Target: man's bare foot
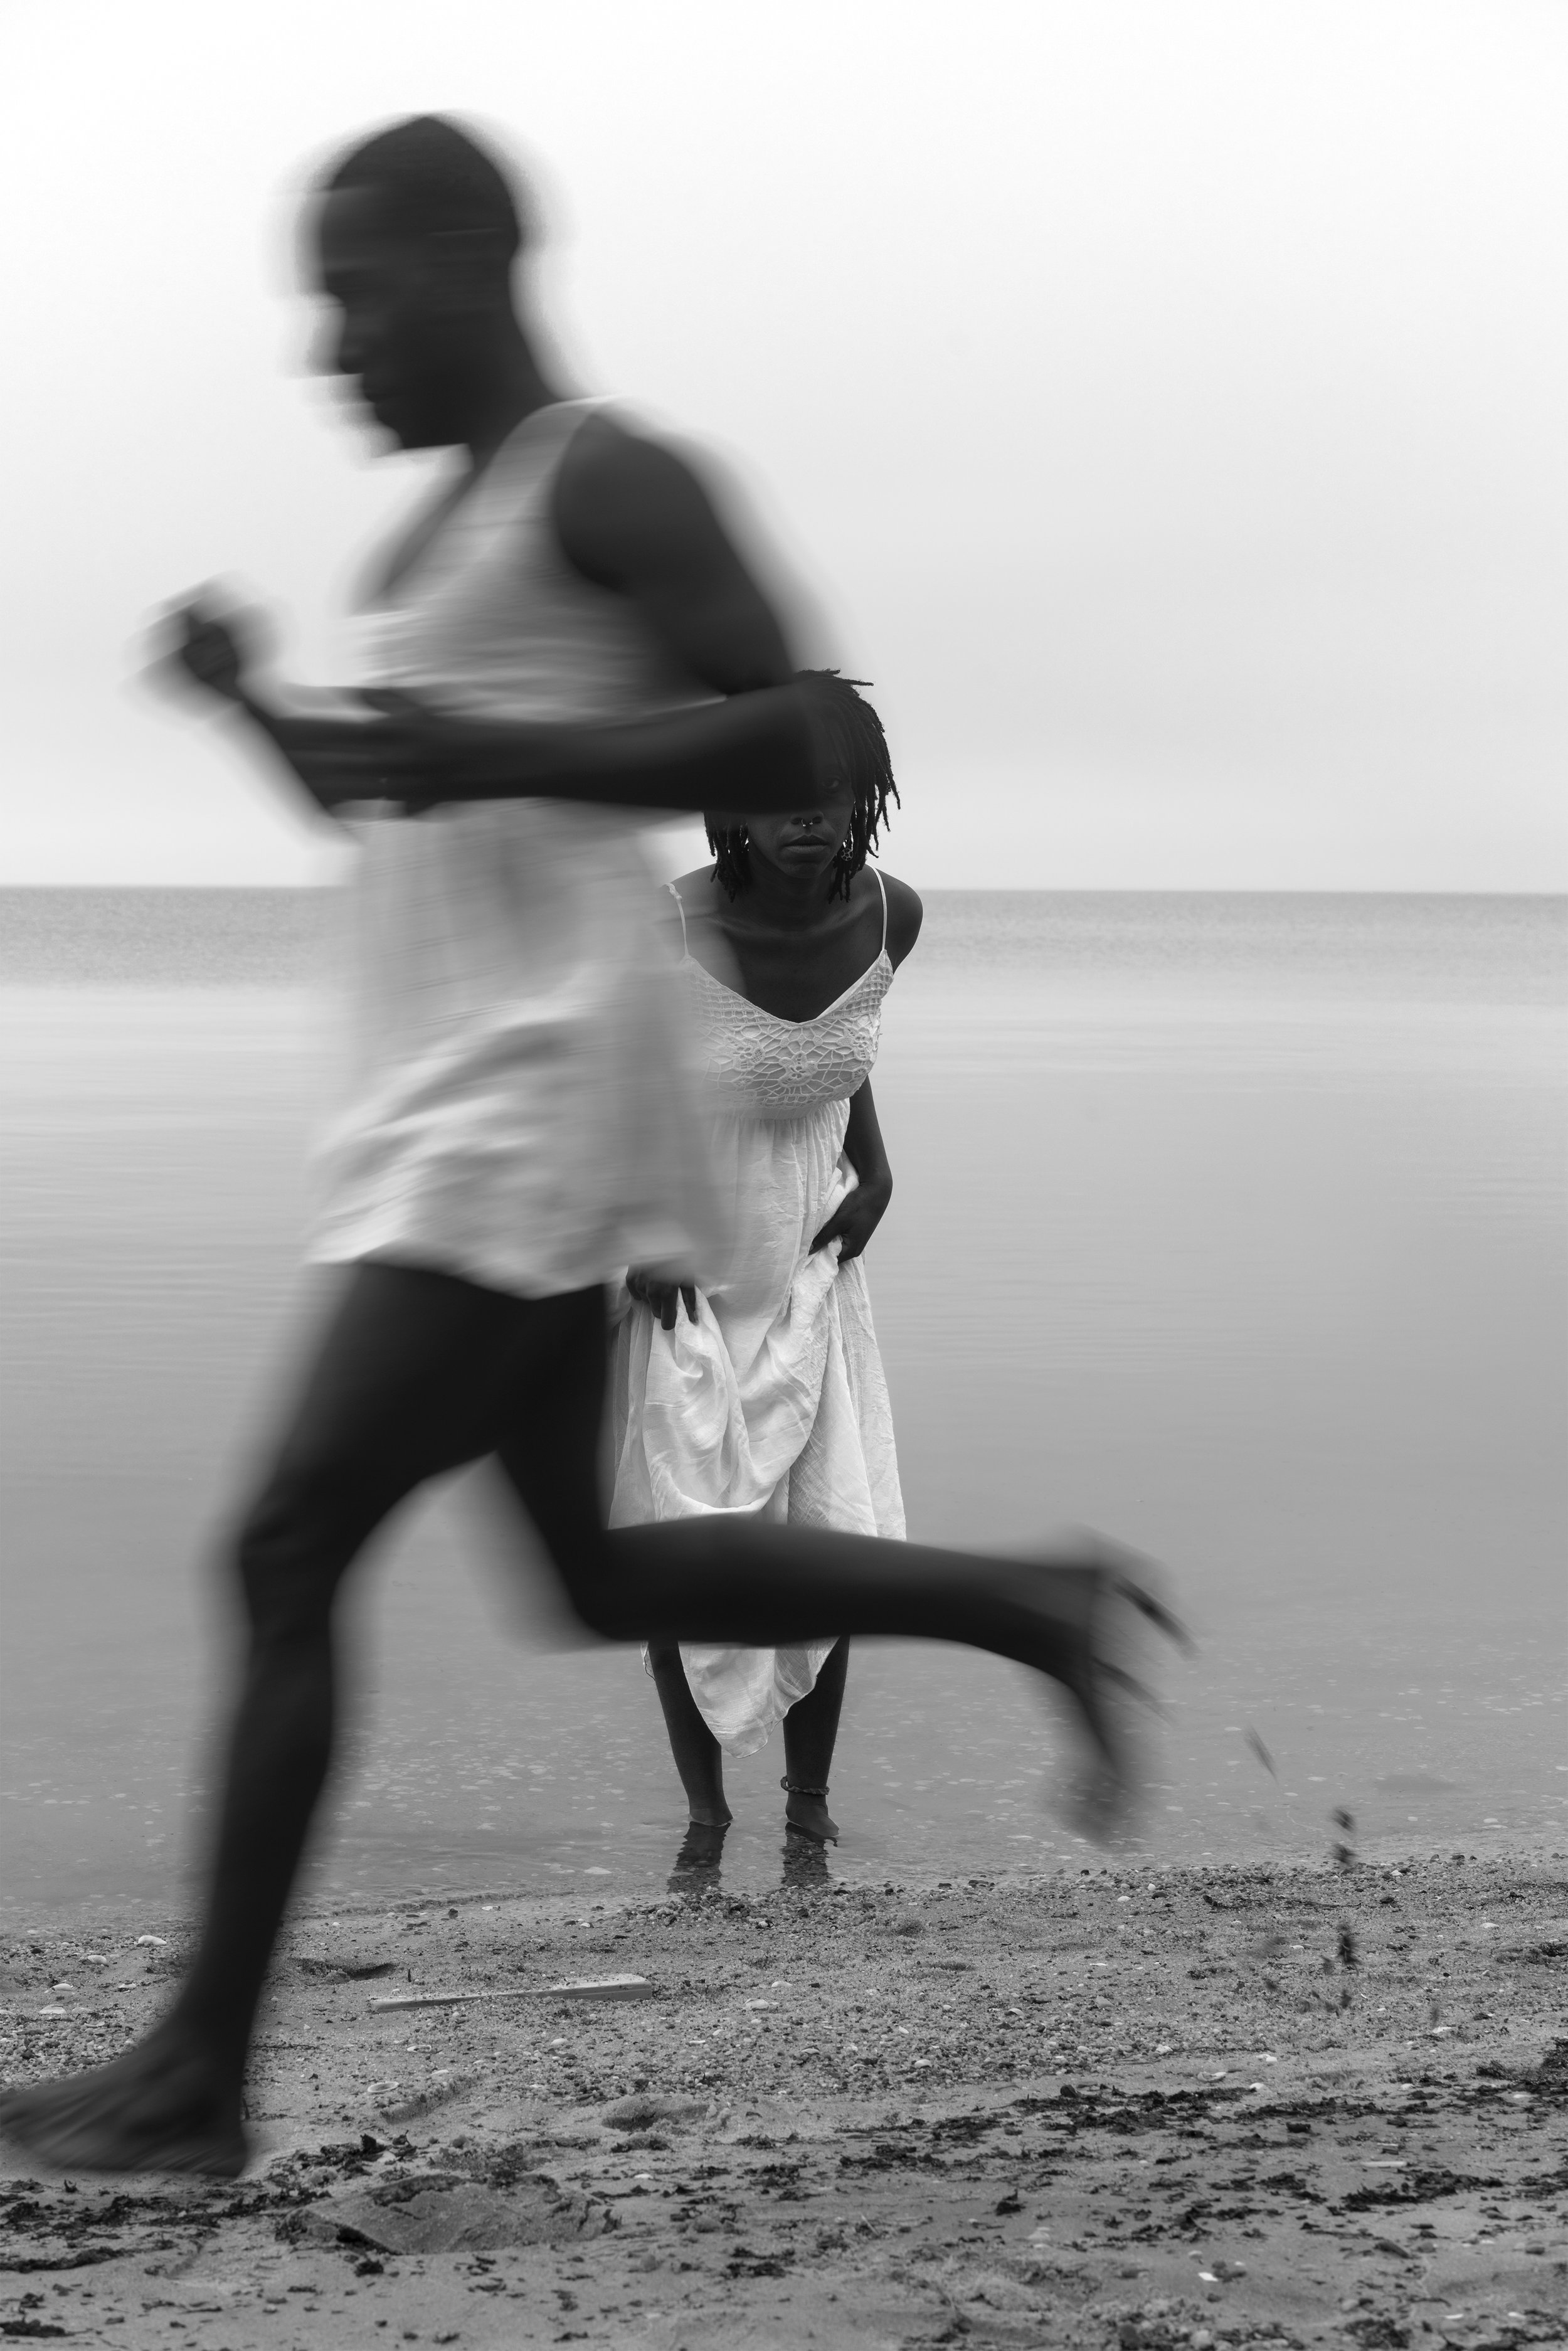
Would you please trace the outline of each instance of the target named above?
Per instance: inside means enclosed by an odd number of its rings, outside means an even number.
[[[165,2024],[110,2064],[64,2079],[7,2091],[0,2100],[0,2135],[40,2163],[60,2170],[178,2173],[232,2179],[243,2173],[250,2153],[240,2118],[240,2085],[222,2079],[211,2061]]]
[[[786,1820],[788,1829],[820,1844],[839,1842],[840,1831],[828,1811],[825,1800],[826,1791],[806,1790],[791,1786],[787,1780],[782,1782],[787,1793]]]
[[[1081,1570],[1082,1651],[1065,1684],[1075,1701],[1092,1749],[1068,1796],[1068,1813],[1078,1831],[1103,1842],[1134,1826],[1151,1774],[1150,1739],[1159,1710],[1153,1669],[1158,1637],[1191,1652],[1194,1644],[1163,1596],[1164,1574],[1153,1562],[1098,1542],[1101,1559]]]

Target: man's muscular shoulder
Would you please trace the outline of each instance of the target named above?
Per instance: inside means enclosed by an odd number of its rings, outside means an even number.
[[[563,554],[586,579],[637,603],[655,632],[696,679],[726,694],[785,683],[793,670],[779,622],[735,546],[695,467],[679,452],[601,412],[590,417],[574,434],[556,477],[551,514]]]
[[[552,514],[563,549],[576,568],[601,585],[624,590],[631,574],[653,561],[664,567],[718,527],[712,505],[690,465],[673,449],[632,429],[625,422],[601,410],[591,415],[575,433],[557,474]]]

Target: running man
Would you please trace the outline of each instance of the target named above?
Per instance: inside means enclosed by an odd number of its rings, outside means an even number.
[[[546,1546],[578,1617],[607,1640],[790,1645],[832,1631],[964,1640],[1032,1666],[1066,1687],[1086,1734],[1096,1815],[1114,1815],[1134,1777],[1115,1702],[1130,1693],[1122,1635],[1162,1614],[1130,1571],[1092,1542],[1048,1562],[998,1559],[722,1517],[606,1532],[597,1472],[606,1365],[605,1282],[628,1263],[685,1265],[700,1242],[699,1186],[685,1162],[674,1038],[646,984],[655,896],[637,849],[637,810],[720,806],[741,816],[817,809],[821,735],[779,622],[685,464],[591,403],[563,400],[542,370],[511,294],[519,216],[503,173],[460,129],[418,117],[350,151],[311,200],[320,288],[339,319],[334,361],[397,446],[465,450],[468,464],[391,554],[372,600],[380,715],[365,722],[290,718],[255,691],[243,647],[212,614],[190,607],[179,623],[184,668],[258,730],[322,808],[378,799],[402,809],[370,826],[361,870],[361,1078],[329,1151],[329,1194],[315,1255],[341,1267],[340,1286],[236,1552],[249,1634],[194,1960],[167,2016],[111,2064],[7,2095],[0,2121],[34,2158],[69,2168],[239,2174],[248,2158],[241,2095],[257,2004],[334,1746],[334,1599],[375,1527],[424,1480],[493,1454]]]

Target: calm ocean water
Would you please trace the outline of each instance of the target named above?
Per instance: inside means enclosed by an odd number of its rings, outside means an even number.
[[[1009,1545],[1073,1520],[1105,1526],[1169,1562],[1203,1646],[1197,1667],[1177,1668],[1149,1849],[1157,1858],[1322,1853],[1343,1806],[1366,1851],[1568,1845],[1563,1584],[1565,1343],[1563,906],[1551,900],[932,893],[925,938],[890,997],[877,1092],[898,1192],[867,1262],[894,1403],[912,1533]],[[212,1558],[267,1430],[312,1292],[298,1273],[310,1132],[334,1085],[336,899],[329,893],[0,893],[5,1306],[4,1859],[10,1912],[175,1899],[197,1848],[210,1709],[232,1637]],[[338,1896],[459,1887],[644,1888],[664,1876],[683,1818],[654,1700],[634,1655],[550,1650],[492,1540],[471,1480],[413,1508],[360,1576],[353,1729],[317,1886]],[[922,1867],[946,1876],[1084,1858],[1051,1816],[1051,1727],[1022,1673],[960,1651],[893,1644],[858,1649],[834,1784],[842,1876]],[[779,1868],[779,1743],[733,1769],[729,1879],[765,1884]]]

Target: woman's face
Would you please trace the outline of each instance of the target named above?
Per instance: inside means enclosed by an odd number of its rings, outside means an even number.
[[[855,803],[852,787],[847,780],[831,779],[821,787],[813,805],[792,813],[747,817],[744,820],[754,866],[758,860],[793,880],[829,872],[840,850],[849,839]]]

